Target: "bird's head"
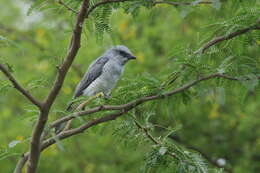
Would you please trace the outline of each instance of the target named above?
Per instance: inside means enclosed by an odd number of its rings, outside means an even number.
[[[110,55],[118,60],[124,64],[130,60],[136,59],[136,58],[132,53],[127,47],[122,45],[117,45],[119,46],[115,46],[108,50],[106,53],[110,54]]]

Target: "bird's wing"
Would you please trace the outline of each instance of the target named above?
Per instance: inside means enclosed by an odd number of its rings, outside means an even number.
[[[108,62],[109,58],[107,57],[101,57],[99,58],[91,64],[88,70],[78,85],[76,89],[74,94],[74,98],[78,97],[82,95],[84,90],[95,80],[102,74],[103,69],[104,65]]]

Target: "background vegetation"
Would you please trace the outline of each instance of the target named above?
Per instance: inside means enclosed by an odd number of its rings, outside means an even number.
[[[191,88],[171,97],[142,104],[118,119],[88,129],[85,133],[61,141],[42,152],[38,173],[51,172],[74,173],[118,173],[157,172],[161,173],[182,172],[216,172],[255,173],[260,172],[260,121],[259,117],[260,99],[260,88],[258,84],[258,78],[260,74],[260,30],[253,30],[217,44],[204,52],[193,53],[216,36],[224,36],[241,29],[255,25],[260,16],[260,2],[256,0],[215,0],[208,4],[202,4],[200,0],[189,0],[193,4],[174,6],[166,3],[154,5],[151,1],[139,0],[104,6],[96,9],[90,16],[84,25],[80,50],[67,76],[61,91],[50,113],[50,122],[67,114],[64,110],[71,98],[75,87],[91,62],[110,46],[121,44],[128,46],[137,57],[137,61],[129,63],[122,78],[109,101],[98,99],[88,107],[103,104],[115,105],[125,103],[144,96],[163,93],[179,87],[199,77],[214,73],[226,74],[238,78],[238,81],[216,78],[199,83]],[[65,57],[75,20],[75,14],[54,0],[22,1],[15,0],[11,1],[1,0],[0,13],[0,63],[4,64],[18,81],[37,98],[41,100],[48,94],[56,75],[57,67]],[[31,132],[40,111],[15,90],[9,81],[0,72],[0,173],[12,172],[21,154],[29,149]],[[99,113],[73,120],[73,127],[77,127],[95,117],[100,117],[104,113]],[[81,0],[63,1],[72,8],[78,10]],[[178,160],[166,154],[170,151],[176,153]],[[151,135],[161,144],[155,144],[147,134]],[[99,2],[92,0],[91,4]]]

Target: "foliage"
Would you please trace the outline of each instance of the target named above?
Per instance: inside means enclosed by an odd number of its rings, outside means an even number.
[[[229,40],[224,41],[211,47],[204,53],[194,53],[215,36],[227,35],[237,30],[254,25],[260,16],[260,5],[258,0],[243,1],[233,0],[213,0],[211,4],[201,4],[201,0],[190,0],[190,5],[155,4],[153,0],[135,0],[118,3],[110,3],[94,9],[84,26],[83,38],[80,51],[67,77],[64,85],[50,116],[50,122],[68,113],[63,110],[71,99],[74,89],[88,65],[106,49],[111,45],[122,44],[127,45],[137,56],[137,62],[132,62],[127,66],[123,77],[118,86],[113,92],[110,100],[97,99],[89,107],[105,103],[113,105],[125,103],[144,96],[163,93],[179,87],[201,76],[217,72],[240,78],[239,82],[217,78],[200,83],[190,89],[171,97],[161,100],[153,101],[139,106],[118,120],[93,127],[81,135],[59,142],[43,152],[38,172],[150,172],[172,172],[223,172],[210,162],[205,155],[216,163],[220,158],[226,161],[224,167],[237,173],[250,172],[259,172],[260,140],[260,123],[257,110],[260,106],[260,90],[259,86],[260,64],[259,52],[260,38],[259,30],[252,31]],[[56,65],[60,64],[65,56],[75,19],[75,14],[53,0],[46,0],[28,1],[11,1],[5,2],[5,10],[0,10],[0,18],[2,22],[0,26],[0,62],[6,64],[9,70],[34,96],[43,100],[52,85],[56,72]],[[0,128],[3,133],[0,134],[0,163],[2,172],[11,172],[14,168],[19,155],[27,150],[32,129],[38,114],[38,110],[22,97],[0,72],[0,103],[1,115]],[[103,114],[100,113],[76,119],[73,123],[75,127]],[[79,9],[81,1],[64,0],[63,2],[75,10]],[[159,143],[155,144],[147,135],[147,130]],[[91,0],[90,7],[94,6],[100,0]],[[13,15],[7,15],[6,9],[11,10]],[[169,156],[168,152],[175,154],[176,158]],[[171,2],[182,3],[182,0],[176,0]],[[136,126],[137,121],[143,128]],[[32,21],[25,21],[28,17]],[[49,165],[54,161],[56,165]],[[57,169],[57,165],[64,165]]]

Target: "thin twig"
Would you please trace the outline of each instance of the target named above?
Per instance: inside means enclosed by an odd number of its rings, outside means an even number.
[[[143,126],[135,119],[134,120],[134,121],[136,125],[139,129],[143,130],[145,134],[153,143],[158,145],[162,145],[162,143],[161,142],[156,140],[155,137],[152,136],[149,132],[147,128]]]
[[[0,69],[3,73],[9,80],[12,84],[14,88],[15,88],[26,97],[29,101],[35,105],[40,109],[42,108],[42,103],[33,97],[29,92],[30,91],[25,90],[17,81],[8,70],[3,64],[0,64]]]
[[[90,7],[86,15],[87,18],[90,14],[91,13],[98,7],[104,5],[112,3],[117,3],[129,1],[134,1],[132,0],[104,0],[102,1],[97,3]]]
[[[87,14],[86,17],[88,17],[90,13],[91,13],[98,7],[106,4],[115,3],[128,2],[126,1],[131,2],[131,1],[134,2],[133,0],[104,0],[102,1],[97,3],[90,7],[90,9],[89,9]],[[180,2],[164,1],[155,1],[157,0],[149,2],[155,5],[160,4],[166,4],[174,6],[187,5],[193,5],[193,3],[191,2]],[[203,2],[199,2],[198,4],[210,4],[213,2],[205,1],[201,1]],[[137,0],[136,2],[138,2]]]
[[[134,119],[134,121],[136,125],[139,129],[143,130],[145,134],[147,137],[148,138],[155,144],[161,146],[163,146],[163,144],[159,141],[155,139],[156,138],[152,136],[149,132],[147,128],[141,125],[138,121]],[[166,154],[178,160],[180,159],[173,153],[168,151],[167,151],[166,150]]]
[[[72,13],[78,14],[78,12],[72,8],[70,7],[65,3],[61,0],[58,0],[58,3],[63,6],[68,10],[74,12]]]
[[[205,44],[198,50],[194,53],[196,54],[200,53],[204,53],[206,50],[212,46],[217,44],[223,41],[228,40],[229,40],[235,37],[246,33],[253,30],[260,30],[260,25],[259,27],[260,22],[258,21],[256,25],[254,25],[247,27],[246,28],[235,31],[227,35],[217,37],[211,40]]]
[[[202,1],[197,3],[191,2],[179,2],[165,1],[164,0],[158,1],[155,0],[153,3],[154,4],[166,4],[175,6],[186,5],[192,5],[207,4],[212,4],[212,2],[208,1]]]
[[[170,135],[169,138],[175,141],[180,144],[181,144],[187,148],[195,151],[202,155],[203,157],[204,158],[210,163],[214,166],[216,166],[216,167],[224,169],[225,172],[231,173],[234,172],[230,169],[224,166],[221,166],[206,153],[200,149],[191,145],[186,142],[175,136]]]

